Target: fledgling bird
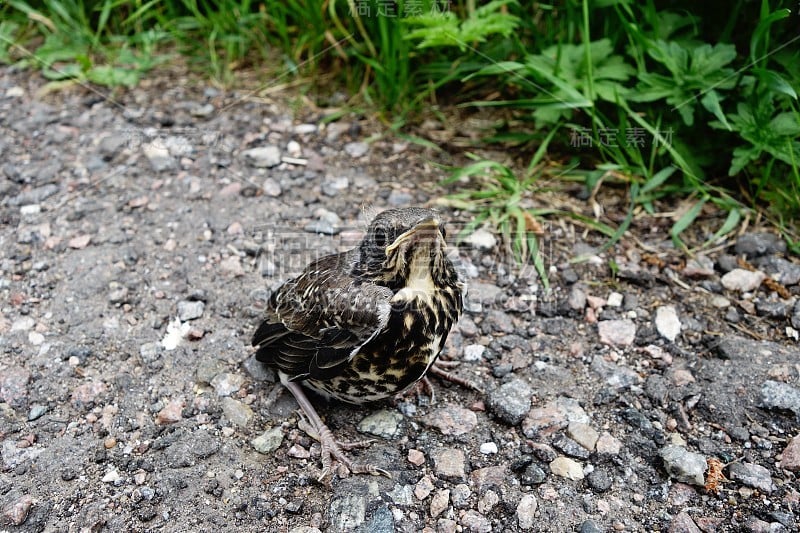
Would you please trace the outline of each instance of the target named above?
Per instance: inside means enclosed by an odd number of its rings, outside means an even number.
[[[358,247],[348,251],[323,257],[309,264],[302,274],[286,282],[272,294],[267,305],[266,317],[253,336],[257,360],[277,370],[282,382],[293,394],[320,440],[324,477],[330,470],[332,456],[355,473],[388,474],[385,470],[369,465],[354,464],[342,450],[349,447],[335,440],[300,387],[300,383],[322,395],[352,404],[360,404],[390,397],[409,389],[429,372],[453,378],[435,365],[450,330],[462,313],[464,288],[451,261],[446,256],[445,229],[438,212],[423,207],[385,210],[375,217]]]

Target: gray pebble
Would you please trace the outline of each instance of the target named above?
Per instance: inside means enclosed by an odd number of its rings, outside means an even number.
[[[778,236],[771,233],[748,233],[738,237],[734,248],[737,255],[745,255],[750,258],[761,256],[778,252],[784,252],[786,249],[786,243]]]
[[[602,533],[603,530],[592,520],[586,520],[581,524],[579,532],[582,533]]]
[[[251,444],[256,451],[263,454],[272,453],[280,447],[283,439],[283,430],[279,427],[273,427],[263,433],[252,440]]]
[[[205,304],[201,301],[180,301],[177,305],[178,316],[181,321],[184,322],[199,318],[203,315]]]
[[[665,469],[670,476],[681,482],[699,486],[704,486],[704,474],[707,468],[707,462],[703,455],[691,452],[680,446],[672,445],[668,445],[661,450],[660,455],[664,463]]]
[[[253,416],[253,411],[249,406],[237,400],[235,400],[229,397],[224,397],[222,400],[222,407],[225,418],[237,426],[245,427]]]
[[[520,483],[524,485],[537,485],[543,483],[546,479],[547,475],[543,469],[534,463],[531,463],[520,473]]]
[[[279,147],[272,145],[267,146],[257,147],[243,151],[241,155],[248,164],[257,168],[271,168],[281,164],[281,152]]]
[[[587,483],[592,490],[599,493],[607,491],[611,487],[613,480],[606,469],[597,468],[587,475]]]
[[[144,363],[148,364],[153,362],[159,359],[161,355],[163,348],[158,342],[148,342],[140,345],[140,355]]]
[[[250,377],[257,381],[263,381],[269,383],[275,383],[277,379],[275,371],[257,360],[254,354],[243,363],[243,366]]]
[[[756,311],[759,316],[765,316],[771,318],[781,319],[785,318],[789,315],[790,305],[789,303],[781,300],[770,300],[758,299],[755,303],[756,307]]]
[[[766,494],[770,494],[775,488],[773,481],[767,468],[753,463],[735,462],[729,466],[729,478],[734,481],[738,481],[745,485],[759,490]]]
[[[331,502],[329,510],[330,524],[330,531],[354,531],[364,524],[365,520],[367,502],[365,497],[358,494],[348,494],[344,496],[335,498]]]
[[[348,178],[344,176],[334,176],[336,177],[327,176],[321,186],[322,193],[328,196],[334,197],[347,190],[350,184],[350,182]]]
[[[48,410],[47,406],[39,404],[33,404],[30,408],[29,413],[27,419],[29,421],[33,421],[39,418],[45,414]]]
[[[353,158],[358,158],[362,157],[367,154],[369,150],[369,146],[367,143],[358,141],[359,142],[350,142],[344,145],[344,151]]]
[[[402,415],[396,411],[383,409],[373,413],[362,419],[358,426],[358,431],[387,439],[391,439],[397,434],[399,426],[403,419]]]
[[[383,504],[378,507],[374,510],[370,520],[365,523],[365,530],[371,533],[394,533],[395,529],[393,516],[387,505]]]
[[[573,440],[563,434],[559,434],[553,441],[553,447],[560,451],[565,455],[581,459],[588,459],[591,452]]]
[[[525,417],[530,409],[531,405],[531,396],[533,392],[530,386],[523,379],[513,379],[490,392],[487,398],[487,407],[494,416],[506,423],[512,426],[519,424]]]
[[[767,409],[773,409],[783,411],[792,411],[796,417],[800,417],[800,390],[788,384],[770,380],[766,380],[762,386],[761,391],[761,406]]]

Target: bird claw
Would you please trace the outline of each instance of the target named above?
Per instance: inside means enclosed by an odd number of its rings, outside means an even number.
[[[447,361],[439,360],[431,365],[427,372],[444,380],[449,381],[465,388],[473,390],[483,394],[484,392],[480,386],[474,382],[456,375],[444,369],[445,368],[452,368],[461,364],[457,361]]]

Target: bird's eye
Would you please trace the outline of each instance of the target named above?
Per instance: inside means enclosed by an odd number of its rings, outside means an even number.
[[[384,228],[379,227],[375,229],[374,238],[376,245],[380,247],[385,247],[387,244],[387,234]]]

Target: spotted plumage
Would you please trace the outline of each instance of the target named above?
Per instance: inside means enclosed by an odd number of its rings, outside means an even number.
[[[355,404],[387,398],[407,389],[423,377],[441,352],[449,332],[462,311],[463,286],[446,254],[444,227],[436,211],[418,208],[383,211],[373,220],[361,244],[353,250],[324,257],[311,263],[301,275],[284,283],[270,298],[265,318],[253,337],[258,360],[278,370],[283,383],[299,382],[321,394]]]

